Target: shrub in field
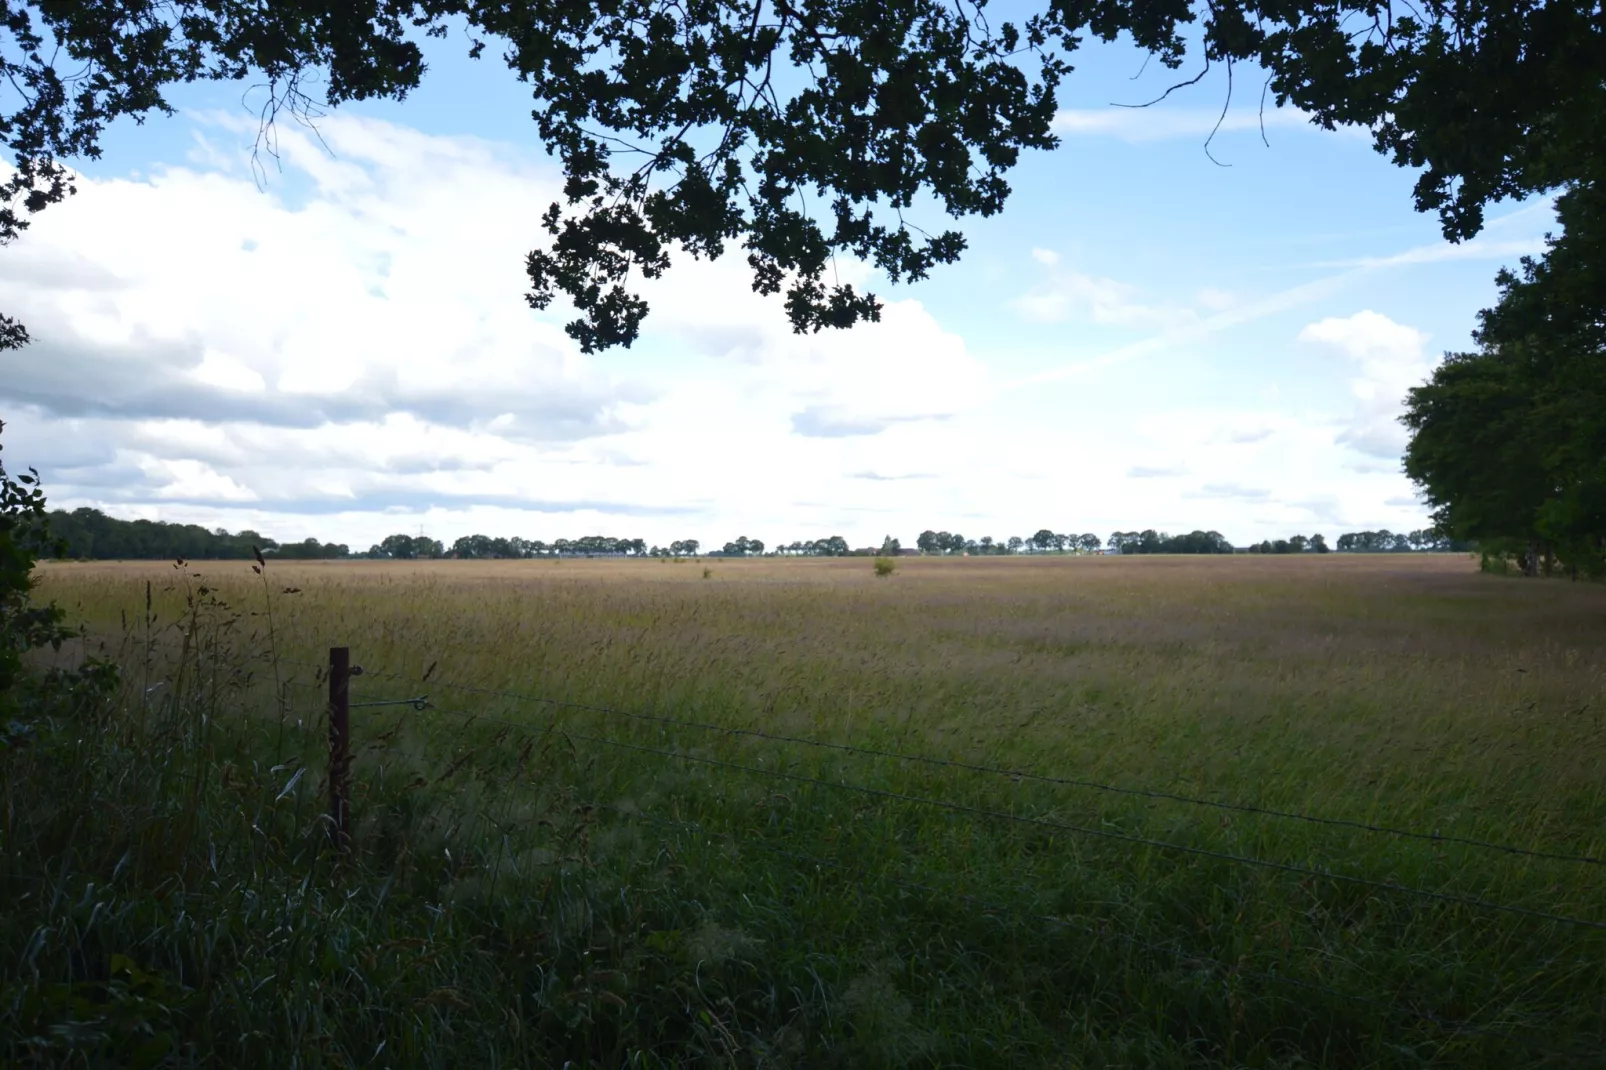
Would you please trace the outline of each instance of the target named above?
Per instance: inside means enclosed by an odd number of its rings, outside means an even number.
[[[878,556],[874,561],[874,572],[877,577],[885,577],[890,575],[894,572],[896,567],[894,561],[890,558]]]

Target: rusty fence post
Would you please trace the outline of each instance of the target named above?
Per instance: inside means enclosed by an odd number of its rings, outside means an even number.
[[[350,695],[349,690],[351,671],[349,647],[332,647],[329,652],[329,736],[330,756],[329,773],[331,837],[337,849],[346,850],[350,845],[350,806],[348,777],[350,765],[350,742],[349,727]]]

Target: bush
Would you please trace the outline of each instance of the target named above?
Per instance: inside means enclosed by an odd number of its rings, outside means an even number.
[[[885,577],[890,575],[895,571],[896,565],[892,559],[878,556],[874,562],[874,572],[877,577]]]

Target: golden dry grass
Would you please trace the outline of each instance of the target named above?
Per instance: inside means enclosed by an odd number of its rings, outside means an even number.
[[[1491,850],[1466,839],[1606,857],[1606,587],[1481,575],[1463,556],[1327,557],[908,559],[879,579],[870,560],[582,561],[276,564],[60,564],[42,569],[42,585],[128,666],[128,688],[95,732],[61,725],[47,745],[18,752],[9,841],[34,845],[6,886],[29,909],[0,927],[0,951],[54,956],[11,1030],[24,1039],[60,1029],[87,948],[132,947],[162,976],[240,978],[202,992],[208,1010],[171,1027],[188,1044],[250,1062],[246,1034],[359,1063],[378,1048],[436,1065],[1066,1066],[1589,1066],[1602,1048],[1606,865]],[[353,708],[355,851],[326,874],[321,662],[338,643],[369,671],[353,683],[358,702],[429,694],[437,709]],[[1007,767],[1078,782],[1050,784],[529,701],[495,691]],[[1430,839],[1198,805],[1199,797],[1442,834]],[[1086,782],[1191,795],[1194,802],[1099,790]],[[303,932],[327,950],[317,964],[297,949]],[[82,756],[58,769],[52,747]],[[108,929],[79,929],[86,909]]]
[[[436,662],[435,680],[513,690],[842,739],[891,737],[908,749],[1276,802],[1371,812],[1384,801],[1401,818],[1515,822],[1537,835],[1598,805],[1606,750],[1606,588],[1485,576],[1462,555],[1329,555],[1296,557],[902,559],[893,577],[876,578],[869,560],[565,561],[269,564],[279,642],[287,662],[312,667],[328,645],[347,644],[368,668],[415,675]],[[146,580],[153,580],[162,619],[176,617],[179,578],[220,589],[237,606],[260,602],[259,581],[244,563],[202,563],[180,573],[169,564],[53,564],[43,569],[44,589],[104,633],[138,617]]]

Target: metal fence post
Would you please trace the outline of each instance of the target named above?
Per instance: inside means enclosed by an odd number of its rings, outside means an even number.
[[[329,734],[330,756],[329,772],[331,837],[337,849],[346,850],[350,845],[349,817],[350,809],[348,777],[350,762],[349,715],[350,702],[349,687],[351,673],[349,647],[332,647],[329,652]]]

